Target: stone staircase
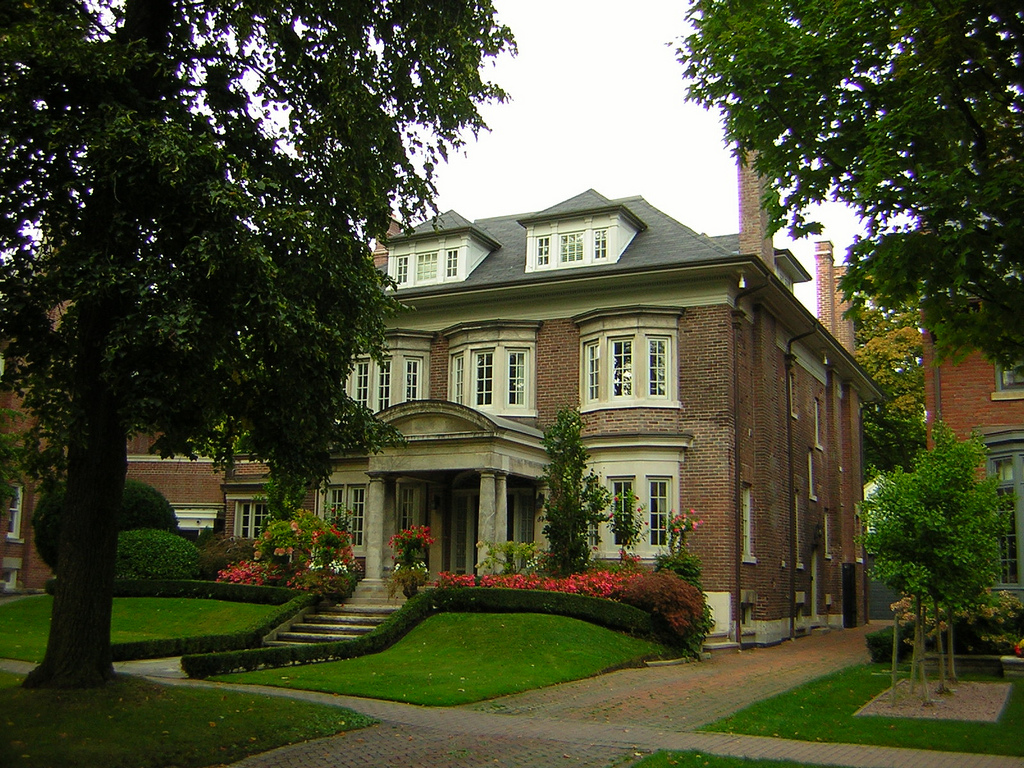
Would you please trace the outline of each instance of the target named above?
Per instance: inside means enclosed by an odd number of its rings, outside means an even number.
[[[322,603],[289,623],[280,627],[263,641],[265,646],[275,646],[308,643],[334,642],[354,639],[371,631],[404,604],[405,598],[400,595],[393,599],[388,599],[386,584],[381,580],[369,580],[363,579],[357,586],[353,596],[340,605]]]

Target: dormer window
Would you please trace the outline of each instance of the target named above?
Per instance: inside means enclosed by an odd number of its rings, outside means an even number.
[[[550,237],[546,236],[537,238],[537,247],[536,262],[538,266],[547,266],[550,262]]]
[[[599,229],[594,231],[594,256],[595,260],[602,260],[607,258],[608,254],[608,229]]]
[[[419,254],[417,258],[417,262],[416,279],[417,283],[433,282],[437,280],[438,260],[438,252],[434,252]]]
[[[578,232],[576,233],[565,234],[560,236],[560,259],[562,263],[578,262],[582,262],[583,258],[583,233]]]
[[[398,256],[395,261],[395,280],[397,284],[401,285],[408,282],[409,270],[409,256]]]
[[[446,253],[446,278],[454,278],[458,276],[458,271],[459,253],[458,249],[449,249]]]

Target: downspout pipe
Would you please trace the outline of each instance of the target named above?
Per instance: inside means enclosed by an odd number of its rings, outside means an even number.
[[[785,359],[786,422],[788,479],[788,500],[790,519],[790,549],[788,566],[790,575],[789,582],[790,586],[789,617],[790,630],[789,635],[791,640],[795,638],[796,606],[797,526],[797,515],[795,499],[794,438],[793,433],[793,397],[792,374],[795,357],[792,351],[794,343],[817,332],[817,326],[808,331],[790,338],[787,344]]]
[[[742,595],[741,586],[743,551],[741,476],[740,450],[743,425],[740,403],[740,332],[743,313],[739,305],[741,300],[767,287],[770,282],[767,278],[761,285],[739,291],[734,299],[733,322],[733,360],[732,405],[734,424],[733,462],[734,507],[736,534],[734,545],[735,579],[735,590],[733,598],[733,611],[735,631],[735,640],[738,646],[742,648]]]

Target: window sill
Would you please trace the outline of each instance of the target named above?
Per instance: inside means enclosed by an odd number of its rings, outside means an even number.
[[[640,408],[661,409],[677,409],[682,406],[679,400],[646,400],[633,398],[633,399],[593,401],[581,407],[581,413],[605,410],[616,410]]]
[[[757,558],[751,555],[744,555],[742,559],[742,563],[745,564],[755,565],[758,564]]]
[[[15,536],[9,534],[5,536],[8,543],[19,544],[24,544],[25,540],[23,538]]]
[[[1024,400],[1024,389],[1020,389],[1018,390],[998,390],[991,393],[991,401]]]

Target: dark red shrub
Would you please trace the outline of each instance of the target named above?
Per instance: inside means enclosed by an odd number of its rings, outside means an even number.
[[[623,592],[621,601],[646,611],[663,620],[669,630],[681,640],[688,642],[698,637],[702,641],[708,629],[704,598],[700,591],[668,570],[652,573],[646,572],[630,580]]]

